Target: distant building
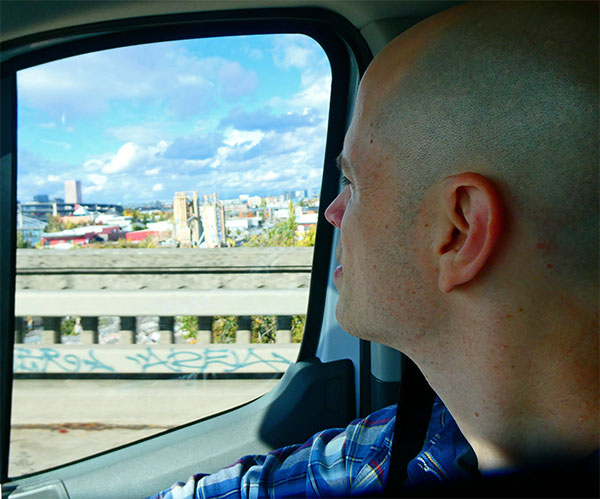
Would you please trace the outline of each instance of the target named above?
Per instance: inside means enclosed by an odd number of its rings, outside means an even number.
[[[204,242],[203,246],[210,248],[222,247],[226,245],[226,219],[224,207],[219,201],[216,192],[212,195],[204,195],[204,201],[200,208],[201,217],[203,228]]]
[[[288,191],[283,194],[284,200],[288,201],[290,200],[301,199],[306,197],[306,190],[294,190],[292,191]]]
[[[174,223],[174,237],[180,246],[187,247],[197,246],[200,242],[201,230],[200,224],[201,224],[198,206],[198,197],[197,192],[194,192],[191,200],[189,200],[186,192],[176,192],[173,203]]]
[[[65,199],[66,203],[78,204],[82,203],[81,184],[81,181],[77,180],[66,180],[65,183]]]
[[[42,240],[42,234],[46,224],[32,217],[24,216],[20,210],[18,210],[17,217],[17,232],[20,233],[24,241],[28,247],[33,247]]]
[[[125,235],[118,226],[87,226],[58,232],[48,233],[44,233],[42,239],[43,246],[53,246],[78,245],[82,246],[94,242],[111,241],[115,241],[121,238]]]
[[[226,218],[223,204],[218,199],[217,194],[205,195],[203,203],[199,205],[197,192],[192,192],[192,199],[189,199],[186,192],[177,192],[174,197],[173,210],[174,214],[175,240],[183,247],[199,246],[212,248],[226,245],[226,229],[225,222]]]
[[[153,238],[157,242],[162,239],[165,239],[166,234],[160,231],[147,229],[143,229],[145,230],[140,230],[126,233],[125,236],[127,241],[136,242],[140,242],[148,238]]]
[[[49,196],[46,194],[39,194],[33,196],[33,201],[39,203],[48,203],[49,201]]]
[[[72,216],[78,207],[76,203],[67,203],[55,201],[47,203],[20,203],[20,207],[24,216],[29,216],[45,222],[49,216]],[[121,205],[101,203],[88,203],[79,205],[90,212],[99,213],[109,213],[122,214],[123,210]]]

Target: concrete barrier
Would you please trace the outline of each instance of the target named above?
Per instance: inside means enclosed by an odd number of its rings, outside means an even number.
[[[243,316],[258,315],[293,315],[306,313],[308,302],[308,288],[296,289],[249,289],[241,290],[225,289],[203,290],[89,290],[62,290],[56,291],[18,290],[15,295],[15,315],[23,317],[30,316],[55,317],[74,316],[168,316],[189,315],[204,316],[227,315]]]
[[[289,344],[173,345],[154,344],[120,345],[83,345],[61,344],[43,346],[32,344],[16,344],[14,350],[14,373],[22,374],[167,374],[278,373],[285,372],[289,365],[296,361],[300,344]]]

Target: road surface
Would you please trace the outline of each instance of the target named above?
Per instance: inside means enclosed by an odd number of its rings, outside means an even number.
[[[272,388],[279,380],[80,380],[15,380],[14,385],[9,475],[13,477],[59,465],[152,435],[173,427],[199,419],[257,398]]]

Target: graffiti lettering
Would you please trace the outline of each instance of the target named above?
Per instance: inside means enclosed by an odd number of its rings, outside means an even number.
[[[235,372],[259,364],[263,369],[267,367],[275,373],[284,370],[292,362],[275,352],[257,352],[252,348],[243,349],[243,355],[242,360],[235,349],[204,349],[197,351],[177,351],[172,349],[161,358],[151,347],[147,347],[145,353],[139,353],[134,356],[127,356],[126,358],[136,363],[141,372],[145,372],[157,366],[162,366],[170,371],[179,373],[184,371],[207,372]]]
[[[15,347],[14,352],[14,372],[70,372],[75,373],[83,371],[88,372],[115,372],[114,368],[100,361],[96,358],[93,348],[80,355],[69,353],[64,354],[53,348],[46,348],[32,349],[19,347]]]
[[[283,372],[294,361],[298,349],[260,348],[190,348],[140,346],[140,350],[132,352],[131,348],[110,347],[93,349],[77,349],[62,344],[56,348],[36,347],[14,347],[14,373],[109,373],[113,372],[140,373],[213,373],[217,372],[232,373],[243,371],[248,372]]]

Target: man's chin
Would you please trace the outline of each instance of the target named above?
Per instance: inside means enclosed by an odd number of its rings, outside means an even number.
[[[340,296],[336,305],[336,319],[341,328],[346,332],[354,336],[357,336],[351,317],[348,316],[348,306],[344,303]]]

